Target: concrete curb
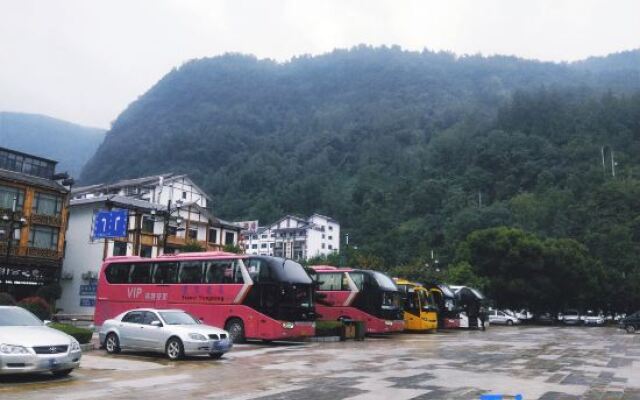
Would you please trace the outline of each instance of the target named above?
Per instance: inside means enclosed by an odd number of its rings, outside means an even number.
[[[82,344],[80,344],[81,351],[83,352],[87,352],[95,350],[97,348],[95,344],[96,343],[91,342],[90,343]]]
[[[341,337],[337,336],[331,336],[323,337],[319,336],[309,337],[308,340],[310,342],[339,342]]]

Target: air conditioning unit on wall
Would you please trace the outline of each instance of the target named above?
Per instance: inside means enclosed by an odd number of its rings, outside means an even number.
[[[73,274],[72,272],[62,271],[61,274],[60,279],[63,280],[72,280],[74,275]]]
[[[97,273],[93,271],[87,271],[83,273],[82,272],[81,278],[84,280],[93,280],[97,279]]]

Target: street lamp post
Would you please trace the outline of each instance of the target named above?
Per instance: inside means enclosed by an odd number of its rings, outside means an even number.
[[[7,240],[5,259],[5,265],[3,269],[3,291],[8,292],[8,284],[7,282],[9,274],[9,263],[13,238],[15,231],[22,228],[26,223],[26,219],[21,214],[16,211],[17,205],[17,196],[14,196],[11,212],[3,214],[1,218],[4,223],[8,223]]]

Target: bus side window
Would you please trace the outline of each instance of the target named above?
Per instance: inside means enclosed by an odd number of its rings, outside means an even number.
[[[242,275],[241,266],[240,268],[241,263],[238,261],[236,261],[232,263],[234,274],[233,273],[234,279],[234,283],[244,283],[244,280]]]
[[[131,265],[129,264],[112,264],[107,267],[105,272],[106,278],[109,283],[116,284],[128,283],[129,279],[129,273]]]
[[[153,279],[154,283],[159,284],[164,284],[175,283],[177,282],[178,264],[174,262],[159,262],[156,266]]]
[[[180,264],[179,283],[202,283],[203,271],[203,263],[200,261],[189,261],[187,262],[181,262]]]
[[[136,263],[138,264],[133,264],[131,270],[129,279],[130,283],[151,283],[151,263]]]
[[[206,283],[233,283],[233,274],[232,263],[228,261],[207,261],[205,280]]]

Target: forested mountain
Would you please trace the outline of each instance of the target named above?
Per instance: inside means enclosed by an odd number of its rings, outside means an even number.
[[[226,218],[272,220],[285,213],[309,214],[317,211],[337,218],[358,249],[358,264],[381,266],[422,266],[431,261],[432,249],[441,265],[472,266],[476,275],[483,272],[478,255],[484,251],[473,238],[513,235],[528,244],[532,235],[550,248],[538,252],[547,265],[601,265],[615,272],[606,283],[614,286],[640,270],[635,261],[640,259],[640,112],[640,62],[636,51],[570,64],[545,63],[508,57],[457,56],[447,53],[409,52],[396,48],[371,48],[363,46],[315,57],[300,57],[283,64],[235,54],[189,62],[168,74],[119,116],[97,153],[82,172],[84,184],[169,171],[186,172],[214,196],[214,213]],[[522,229],[525,236],[511,231],[468,237],[473,232],[500,226]],[[575,240],[571,242],[542,242],[547,238]],[[617,176],[612,176],[612,156]]]
[[[67,171],[73,177],[78,177],[83,166],[89,159],[103,140],[105,131],[101,129],[86,127],[42,115],[21,113],[0,112],[0,146],[6,147],[20,151],[59,161],[57,168],[58,172]]]

